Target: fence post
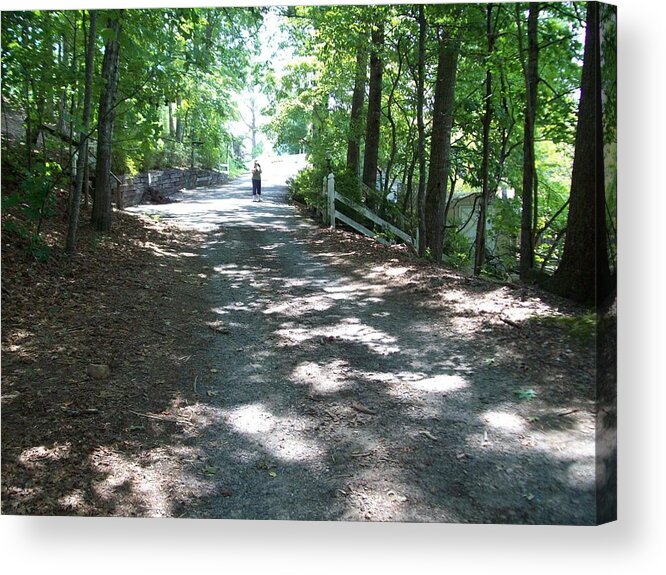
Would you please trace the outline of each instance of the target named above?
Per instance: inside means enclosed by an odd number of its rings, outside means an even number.
[[[327,176],[324,176],[322,182],[322,192],[323,202],[322,207],[317,209],[318,214],[322,218],[322,222],[326,222],[328,218],[327,217],[328,200],[327,199]]]
[[[333,173],[329,173],[327,177],[328,208],[328,215],[330,219],[330,224],[331,228],[335,229],[335,177]]]

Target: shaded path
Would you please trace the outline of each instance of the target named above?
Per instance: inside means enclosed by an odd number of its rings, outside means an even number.
[[[209,329],[202,328],[200,354],[194,359],[196,402],[181,409],[192,425],[180,438],[184,476],[189,477],[187,497],[175,487],[173,515],[192,517],[275,519],[554,523],[592,523],[594,519],[594,467],[593,420],[588,412],[591,363],[570,353],[581,380],[573,383],[555,348],[548,369],[527,363],[541,343],[518,340],[515,329],[496,319],[498,306],[519,321],[550,310],[541,300],[527,300],[491,284],[471,285],[454,275],[438,296],[411,288],[412,269],[398,261],[360,259],[353,241],[347,248],[336,233],[322,232],[285,202],[284,179],[292,167],[287,163],[264,166],[263,203],[252,203],[248,176],[221,188],[186,193],[186,202],[137,208],[172,218],[181,225],[209,232],[201,263],[210,290]],[[538,389],[538,401],[519,402],[515,390]]]

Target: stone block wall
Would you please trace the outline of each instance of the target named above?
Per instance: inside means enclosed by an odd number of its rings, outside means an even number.
[[[160,170],[153,170],[133,176],[120,176],[121,183],[119,184],[117,197],[123,208],[141,203],[147,186],[154,188],[165,197],[170,197],[175,193],[184,189],[191,189],[219,185],[228,182],[228,173],[198,168],[194,170],[175,168]]]

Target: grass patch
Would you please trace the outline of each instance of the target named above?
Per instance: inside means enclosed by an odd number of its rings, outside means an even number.
[[[592,343],[595,339],[597,332],[597,315],[593,312],[588,312],[578,316],[543,316],[537,319],[542,323],[560,327],[564,329],[573,337],[583,343]]]

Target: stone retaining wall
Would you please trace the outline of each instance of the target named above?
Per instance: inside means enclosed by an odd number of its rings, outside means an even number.
[[[141,203],[147,186],[154,188],[162,195],[168,197],[181,190],[222,184],[228,182],[228,174],[223,172],[197,168],[193,170],[189,169],[170,168],[163,170],[153,170],[133,176],[120,176],[121,183],[119,185],[116,197],[123,208]]]

